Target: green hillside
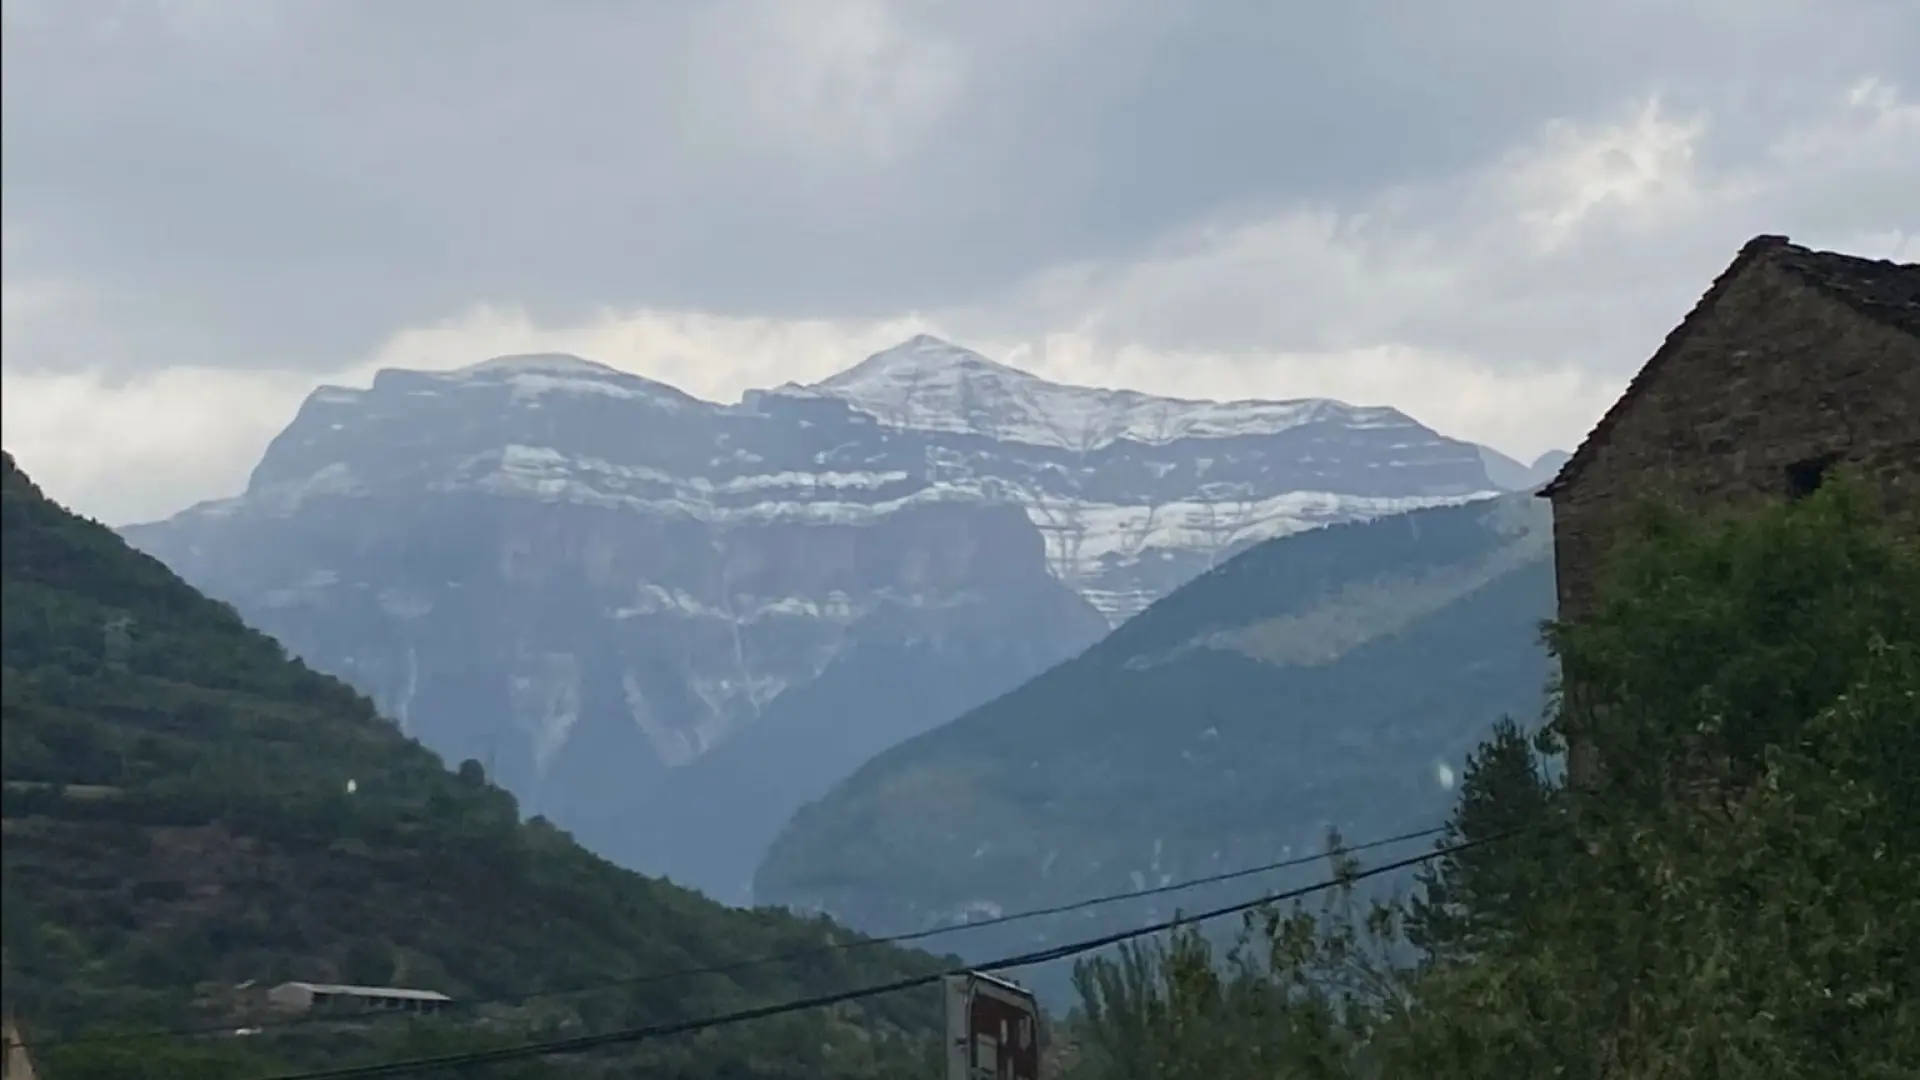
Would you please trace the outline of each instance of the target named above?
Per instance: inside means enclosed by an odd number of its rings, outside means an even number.
[[[1548,508],[1525,495],[1323,529],[1261,544],[1175,592],[1085,653],[978,710],[875,759],[791,823],[761,868],[755,891],[759,900],[825,910],[864,928],[898,929],[1053,903],[1260,864],[1316,849],[1331,824],[1356,841],[1442,820],[1452,798],[1438,778],[1442,763],[1456,768],[1504,712],[1530,722],[1539,716],[1551,667],[1537,632],[1553,605]],[[1051,938],[1088,929],[1087,914],[1031,931]],[[1160,912],[1204,906],[1205,897],[1190,892],[1161,901]],[[1000,948],[1011,941],[969,931],[967,947]],[[1110,921],[1142,917],[1148,907],[1105,909]],[[1232,885],[1232,899],[1280,881]]]
[[[1078,971],[1082,1008],[1063,1034],[1076,1056],[1061,1080],[1276,1080],[1562,1078],[1566,1080],[1909,1080],[1920,1073],[1920,721],[1920,534],[1855,475],[1829,477],[1811,497],[1735,508],[1649,506],[1625,519],[1579,620],[1552,628],[1553,653],[1581,691],[1560,703],[1544,732],[1503,725],[1473,756],[1438,851],[1410,904],[1374,906],[1335,894],[1275,907],[1248,922],[1230,954],[1195,934],[1143,945]],[[1578,786],[1543,768],[1543,754],[1575,738],[1590,747],[1601,767]]]
[[[488,783],[473,762],[451,771],[341,683],[313,672],[99,524],[73,516],[44,497],[7,455],[4,465],[0,567],[4,572],[4,996],[33,1043],[94,1031],[235,1022],[248,996],[234,987],[296,979],[414,986],[472,999],[567,988],[802,950],[852,936],[823,921],[726,909],[691,892],[614,868],[542,823],[522,824],[511,796]],[[937,999],[905,994],[826,1014],[742,1027],[633,1053],[649,1077],[898,1077],[900,1044],[935,1030]],[[498,1018],[492,1039],[519,1038],[525,1025],[573,1031],[666,1022],[934,970],[934,957],[869,947],[737,971],[536,1000]],[[268,1064],[377,1060],[395,1044],[378,1028],[325,1038],[277,1027],[246,1041],[248,1068],[222,1075],[210,1064],[180,1074],[255,1076]],[[105,1053],[167,1057],[148,1043],[48,1046],[40,1068],[53,1080],[102,1074]]]

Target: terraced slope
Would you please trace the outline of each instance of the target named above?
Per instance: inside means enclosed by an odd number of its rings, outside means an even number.
[[[727,909],[692,892],[613,867],[545,823],[522,824],[513,799],[469,764],[453,772],[342,683],[314,672],[102,526],[73,516],[47,499],[7,456],[0,496],[0,571],[4,571],[4,965],[6,1002],[35,1041],[101,1026],[243,1023],[250,996],[234,988],[296,979],[415,986],[469,999],[563,989],[803,949],[851,936],[824,921]],[[910,995],[639,1053],[651,1077],[890,1077],[908,1048],[890,1042],[932,1035],[939,1015],[935,998]],[[668,1021],[933,970],[934,957],[876,947],[725,974],[639,983],[601,993],[540,999],[495,1019],[510,1032],[526,1026],[597,1027]],[[262,1056],[300,1062],[377,1055],[378,1037],[268,1035],[249,1042]]]

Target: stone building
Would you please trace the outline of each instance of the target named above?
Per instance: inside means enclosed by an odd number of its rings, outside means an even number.
[[[1748,243],[1651,357],[1577,451],[1539,494],[1551,500],[1560,617],[1574,621],[1593,604],[1595,572],[1626,511],[1638,500],[1653,495],[1684,505],[1719,506],[1806,494],[1836,463],[1846,463],[1877,483],[1894,509],[1920,511],[1920,265],[1870,260],[1800,247],[1779,236],[1759,236]],[[1576,778],[1590,767],[1573,747],[1568,766]]]

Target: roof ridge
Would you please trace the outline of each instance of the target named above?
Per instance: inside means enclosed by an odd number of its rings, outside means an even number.
[[[1569,483],[1587,464],[1607,435],[1643,391],[1648,381],[1690,335],[1700,315],[1716,301],[1731,280],[1759,260],[1770,261],[1816,291],[1883,325],[1920,338],[1920,265],[1806,248],[1779,234],[1760,234],[1748,240],[1641,368],[1553,478],[1535,494],[1549,497]],[[1838,267],[1872,269],[1866,277],[1833,272]]]
[[[1604,439],[1644,389],[1653,372],[1689,338],[1698,317],[1714,303],[1738,274],[1763,257],[1793,246],[1786,236],[1778,234],[1760,234],[1744,243],[1733,259],[1714,279],[1692,308],[1666,336],[1650,358],[1640,367],[1621,394],[1597,422],[1550,481],[1536,491],[1536,496],[1548,497],[1560,490],[1591,460],[1598,442]]]
[[[1775,263],[1805,285],[1877,322],[1920,339],[1920,263],[1905,263],[1887,259],[1876,259],[1839,252],[1812,250],[1796,246],[1785,251]]]

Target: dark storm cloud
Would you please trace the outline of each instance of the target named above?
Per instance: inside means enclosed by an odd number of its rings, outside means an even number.
[[[924,4],[472,0],[83,3],[44,1],[6,5],[3,149],[8,278],[65,285],[71,314],[9,352],[8,366],[339,366],[392,332],[484,303],[523,305],[551,319],[638,305],[766,315],[858,316],[983,303],[1010,283],[1061,263],[1123,259],[1194,219],[1302,202],[1342,206],[1485,161],[1555,116],[1582,116],[1649,89],[1719,117],[1702,152],[1737,156],[1763,133],[1743,116],[1779,117],[1869,71],[1911,74],[1920,39],[1910,0],[1617,0],[1311,3],[1276,0],[980,0]]]

